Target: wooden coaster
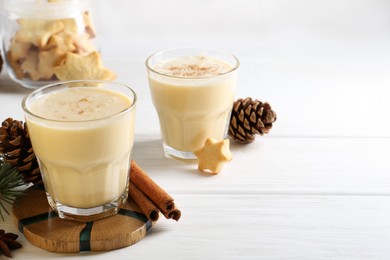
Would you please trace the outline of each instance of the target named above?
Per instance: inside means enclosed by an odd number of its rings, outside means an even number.
[[[44,189],[41,187],[32,186],[14,201],[13,208],[14,221],[18,228],[31,243],[43,249],[54,252],[106,251],[129,246],[141,240],[146,234],[152,225],[136,204],[130,199],[123,205],[118,214],[99,220],[85,223],[60,219],[48,204]]]

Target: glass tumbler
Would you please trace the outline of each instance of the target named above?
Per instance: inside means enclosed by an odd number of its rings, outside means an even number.
[[[71,81],[58,83],[39,88],[24,98],[22,105],[33,149],[39,164],[49,204],[58,214],[62,218],[80,221],[91,221],[112,215],[117,213],[122,203],[127,200],[131,154],[134,138],[136,95],[132,89],[120,83],[88,80],[90,81]]]
[[[202,147],[208,137],[219,140],[226,139],[231,111],[234,99],[239,62],[236,57],[228,53],[216,50],[193,48],[175,49],[159,52],[149,57],[146,62],[150,89],[153,103],[158,114],[163,142],[164,155],[185,160],[197,159],[193,152]]]

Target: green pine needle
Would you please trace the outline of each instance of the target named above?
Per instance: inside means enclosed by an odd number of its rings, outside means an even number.
[[[4,203],[12,204],[15,198],[23,192],[20,190],[15,190],[17,187],[25,185],[22,174],[19,174],[16,168],[13,167],[6,162],[0,157],[0,217],[4,222],[4,216],[1,210],[4,210],[9,216],[9,212],[6,209]]]

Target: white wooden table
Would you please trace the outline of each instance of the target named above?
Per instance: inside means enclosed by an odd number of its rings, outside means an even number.
[[[139,97],[137,109],[136,133],[133,157],[152,177],[174,197],[183,214],[178,223],[161,218],[143,240],[133,246],[109,252],[70,254],[59,254],[47,252],[32,245],[21,236],[22,249],[13,251],[14,259],[183,259],[390,259],[390,34],[388,1],[349,0],[339,1],[292,1],[178,0],[112,1],[94,0],[94,8],[105,65],[117,72],[119,81],[133,86]],[[222,172],[215,176],[198,173],[195,164],[186,164],[163,157],[157,116],[152,105],[144,65],[145,58],[154,51],[181,46],[196,46],[222,49],[234,53],[241,61],[237,97],[249,96],[269,102],[278,115],[278,119],[269,135],[257,138],[251,145],[232,144],[233,161],[225,165]],[[0,120],[10,117],[23,120],[20,102],[29,91],[18,86],[3,72],[0,77]],[[17,232],[10,215],[0,226],[8,231]]]

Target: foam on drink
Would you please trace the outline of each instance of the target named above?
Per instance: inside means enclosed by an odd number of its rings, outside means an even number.
[[[112,91],[95,89],[91,92],[91,88],[85,87],[80,87],[80,88],[60,90],[41,97],[31,104],[30,111],[36,115],[43,117],[47,119],[65,121],[78,121],[93,120],[113,115],[122,111],[129,107],[131,105],[131,101],[125,96],[118,93],[113,93]]]
[[[205,56],[189,56],[180,58],[168,60],[163,63],[157,63],[154,68],[157,71],[162,74],[178,77],[199,78],[217,76],[228,72],[232,70],[232,66],[220,60],[213,58]]]

